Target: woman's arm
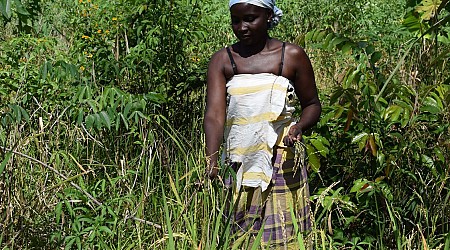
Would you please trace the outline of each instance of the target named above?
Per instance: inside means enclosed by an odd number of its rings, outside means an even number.
[[[302,112],[300,119],[289,131],[288,136],[285,137],[283,141],[286,146],[293,146],[295,141],[300,141],[302,137],[302,133],[315,125],[319,120],[321,112],[321,105],[318,96],[313,69],[310,60],[303,49],[295,45],[291,45],[286,48],[286,50],[289,68],[294,71],[294,86],[296,94],[300,101]]]
[[[223,138],[226,108],[226,79],[224,73],[224,53],[224,49],[214,54],[209,64],[207,76],[207,86],[206,109],[204,119],[204,128],[206,139],[206,152],[207,166],[210,178],[215,178],[218,172],[217,165],[219,150]]]

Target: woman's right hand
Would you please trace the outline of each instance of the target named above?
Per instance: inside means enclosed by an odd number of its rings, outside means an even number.
[[[217,178],[218,174],[218,170],[219,170],[217,162],[213,163],[211,163],[207,168],[207,173],[208,177],[212,180],[216,178]]]

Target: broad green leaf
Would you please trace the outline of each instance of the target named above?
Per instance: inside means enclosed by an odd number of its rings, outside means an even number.
[[[40,73],[41,79],[46,80],[47,78],[48,71],[48,67],[49,63],[48,62],[44,62],[42,66],[41,67]]]
[[[424,154],[422,154],[421,157],[421,159],[425,166],[427,166],[431,171],[433,175],[437,178],[438,176],[438,174],[435,167],[434,162],[432,158]]]
[[[360,141],[365,139],[368,135],[366,132],[363,132],[357,135],[352,139],[352,143],[356,143]]]
[[[129,102],[125,107],[123,114],[123,115],[125,118],[129,118],[128,115],[128,114],[131,109],[133,105],[132,106],[132,102]]]
[[[93,115],[89,115],[85,117],[86,128],[88,129],[92,128],[95,121],[95,119]]]
[[[420,107],[420,110],[426,112],[430,113],[434,115],[440,112],[439,108],[438,108],[435,106],[434,106],[426,105],[428,106],[424,106]]]
[[[149,100],[151,103],[160,104],[166,103],[167,101],[164,95],[159,93],[153,92],[151,92],[145,95],[145,99]],[[146,100],[141,100],[144,101]]]
[[[19,106],[18,106],[20,110],[21,115],[24,119],[27,123],[29,120],[29,115],[27,111],[23,108]]]
[[[22,3],[21,0],[15,0],[14,3],[15,1],[15,6],[17,13],[21,14],[22,15],[29,16],[30,14],[25,8]]]
[[[360,71],[361,70],[357,69],[353,71],[349,76],[344,84],[345,89],[346,88],[350,88],[353,82],[353,81],[355,78],[360,72]]]
[[[309,145],[306,145],[307,150],[308,162],[313,170],[313,171],[318,172],[319,172],[320,168],[320,160],[318,156],[316,155],[316,151],[313,146],[308,144]]]
[[[330,98],[330,105],[331,105],[337,102],[344,92],[344,89],[341,87],[337,87],[335,88],[334,88]]]
[[[80,125],[81,125],[84,117],[84,111],[81,109],[80,109],[77,116],[77,124]]]
[[[323,157],[326,157],[329,152],[329,149],[325,147],[321,140],[316,139],[312,139],[310,140],[313,145],[317,150]]]
[[[322,40],[325,36],[326,35],[326,31],[319,31],[317,32],[316,32],[313,38],[313,39],[315,42],[319,42],[322,41]]]
[[[423,105],[420,109],[423,111],[426,111],[432,114],[436,114],[440,112],[441,110],[437,101],[433,98],[429,96],[430,97],[426,97],[423,103]]]
[[[432,96],[434,101],[435,101],[437,107],[441,110],[444,108],[444,105],[440,97],[434,92],[432,92],[431,95]]]
[[[20,109],[18,105],[13,105],[10,107],[12,107],[16,122],[18,122],[18,124],[21,120],[22,116],[22,111],[21,113]]]
[[[329,48],[332,49],[333,49],[340,44],[346,41],[348,41],[348,38],[340,37],[335,37],[335,39],[334,37],[330,43]]]
[[[326,37],[325,40],[322,45],[322,48],[325,49],[329,48],[329,45],[331,40],[334,36],[334,34],[333,33],[329,33]]]
[[[342,53],[346,54],[350,54],[353,48],[353,44],[349,42],[346,42],[342,47],[341,49]]]
[[[308,42],[312,42],[312,39],[314,35],[314,31],[310,31],[306,33],[305,37],[305,41]]]
[[[385,110],[383,118],[384,118],[384,120],[387,120],[389,117],[391,121],[396,122],[397,122],[403,110],[403,108],[397,105],[392,105]]]
[[[104,232],[111,235],[114,233],[106,226],[100,226],[98,230],[102,232]]]
[[[382,55],[382,53],[377,51],[378,52],[374,52],[371,56],[370,62],[374,65],[377,62],[381,59]]]
[[[111,120],[107,113],[105,111],[101,111],[103,112],[100,112],[100,116],[103,123],[104,124],[106,125],[109,130],[111,127]]]
[[[401,121],[401,126],[404,127],[408,124],[411,117],[411,112],[413,112],[408,109],[405,109],[403,113],[403,117]]]
[[[10,19],[12,15],[11,10],[11,0],[0,0],[0,10],[2,14],[5,18],[9,20]]]
[[[441,162],[445,162],[445,158],[443,153],[441,149],[436,147],[435,149],[434,147],[434,152],[435,154]],[[0,172],[1,174],[1,170]]]
[[[335,119],[340,118],[345,110],[345,107],[340,105],[338,105],[335,111],[334,116]]]
[[[359,150],[362,150],[365,146],[367,142],[368,134],[364,132],[362,133],[361,133],[356,136],[352,139],[352,143],[357,143],[358,145]]]
[[[416,7],[416,11],[421,15],[421,19],[424,20],[429,20],[434,17],[437,13],[437,11],[442,1],[443,0],[423,0],[421,3],[421,5]]]
[[[351,193],[355,192],[359,192],[363,186],[369,183],[369,181],[365,179],[357,179],[359,180],[355,180],[352,187],[350,191]]]

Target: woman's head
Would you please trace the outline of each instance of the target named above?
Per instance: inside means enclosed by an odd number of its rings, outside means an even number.
[[[270,19],[267,27],[272,28],[277,25],[280,21],[283,14],[283,13],[280,9],[275,6],[275,0],[230,0],[229,5],[230,8],[236,4],[243,3],[253,5],[267,9],[269,9],[272,13],[271,19]]]
[[[246,3],[240,3],[234,5],[230,8],[231,20],[231,25],[234,33],[239,40],[245,45],[255,45],[259,43],[265,43],[268,37],[268,33],[269,23],[273,15],[271,10],[269,9]]]

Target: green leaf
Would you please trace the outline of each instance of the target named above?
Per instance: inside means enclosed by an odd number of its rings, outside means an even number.
[[[367,142],[368,134],[365,132],[363,132],[357,135],[352,139],[352,143],[358,143],[358,146],[359,150],[362,150],[365,146]]]
[[[350,54],[353,48],[353,44],[349,42],[346,42],[342,47],[341,49],[342,53],[346,54]]]
[[[262,225],[253,243],[251,250],[255,250],[260,249],[262,236],[264,231],[264,226],[266,222],[266,220],[264,220]]]
[[[65,247],[64,249],[68,250],[72,249],[72,245],[74,244],[76,240],[76,236],[75,236],[69,235],[71,236],[67,236],[65,239],[66,243],[67,242]]]
[[[329,149],[325,147],[321,140],[316,139],[312,139],[310,140],[313,145],[323,157],[326,157],[329,152]]]
[[[326,31],[317,31],[314,36],[313,39],[315,42],[319,42],[325,37],[326,33]]]
[[[58,202],[55,208],[56,222],[58,224],[59,224],[61,217],[62,212],[62,208],[63,202],[59,202],[59,204]]]
[[[29,115],[27,111],[21,107],[19,106],[20,111],[21,115],[24,119],[27,123],[29,120]]]
[[[381,59],[382,55],[382,53],[377,51],[378,52],[374,52],[371,56],[371,57],[370,61],[372,65],[373,65]]]
[[[10,19],[12,15],[11,10],[11,0],[0,0],[0,10],[3,16],[8,20]]]
[[[151,92],[145,95],[145,99],[150,101],[151,103],[158,104],[162,104],[167,102],[167,101],[164,95],[159,93],[153,92]]]
[[[85,118],[86,128],[88,129],[92,128],[95,121],[95,117],[93,115],[89,115]]]
[[[357,179],[359,180],[355,180],[353,185],[350,191],[351,193],[356,192],[358,192],[364,185],[368,183],[369,182],[365,179]]]
[[[308,162],[313,170],[313,171],[318,172],[319,172],[320,168],[320,160],[316,154],[316,151],[313,146],[309,145],[306,145],[307,150]]]
[[[22,15],[29,16],[30,14],[25,8],[21,2],[20,0],[14,0],[17,13],[21,14]]]
[[[420,14],[422,20],[429,20],[434,17],[437,13],[437,11],[442,1],[443,0],[423,0],[421,3],[421,5],[416,7],[416,11]]]
[[[123,114],[123,115],[125,118],[129,118],[128,115],[128,114],[132,107],[132,102],[129,102],[125,107]]]
[[[333,49],[340,44],[346,41],[348,41],[348,39],[343,37],[336,37],[332,39],[329,46],[330,49]]]
[[[328,49],[332,38],[334,37],[334,34],[333,33],[329,33],[326,37],[324,43],[323,41],[322,48],[324,49]]]
[[[365,136],[366,138],[368,134],[365,132],[363,132],[357,135],[352,139],[352,143],[356,143],[362,140],[364,140]]]
[[[330,105],[332,105],[337,102],[342,95],[343,95],[344,91],[345,90],[341,87],[335,87],[333,91],[330,98]]]
[[[314,35],[314,30],[312,31],[310,31],[306,33],[305,37],[305,41],[308,42],[312,42],[312,39]]]
[[[420,109],[422,110],[420,111],[425,111],[430,113],[432,114],[436,114],[440,112],[441,110],[437,101],[433,98],[429,96],[430,97],[425,98],[423,105]]]
[[[107,128],[110,129],[111,129],[111,120],[107,113],[105,111],[101,111],[103,112],[100,112],[100,116],[103,123],[106,124]]]
[[[77,116],[77,123],[75,124],[81,125],[84,117],[84,111],[81,109],[80,109]]]
[[[434,176],[434,177],[438,178],[438,174],[432,158],[426,155],[422,154],[421,157],[421,159],[425,166],[427,166],[431,171]]]
[[[436,147],[435,149],[434,147],[434,152],[436,156],[439,160],[440,161],[444,163],[445,162],[445,158],[443,153],[441,149]]]
[[[114,233],[106,226],[100,226],[99,229],[99,231],[104,232],[111,235]]]
[[[390,117],[390,120],[393,122],[397,122],[403,110],[403,108],[397,105],[392,105],[385,110],[383,119],[386,120]]]
[[[12,152],[8,152],[5,154],[5,158],[2,161],[0,165],[0,176],[4,170],[6,166],[6,165],[11,157],[12,156]]]
[[[168,200],[167,202],[166,196],[164,191],[164,187],[161,183],[162,197],[162,199],[164,211],[164,213],[166,221],[168,236],[168,249],[175,249],[175,246],[173,234],[171,222],[168,205],[167,206]]]

